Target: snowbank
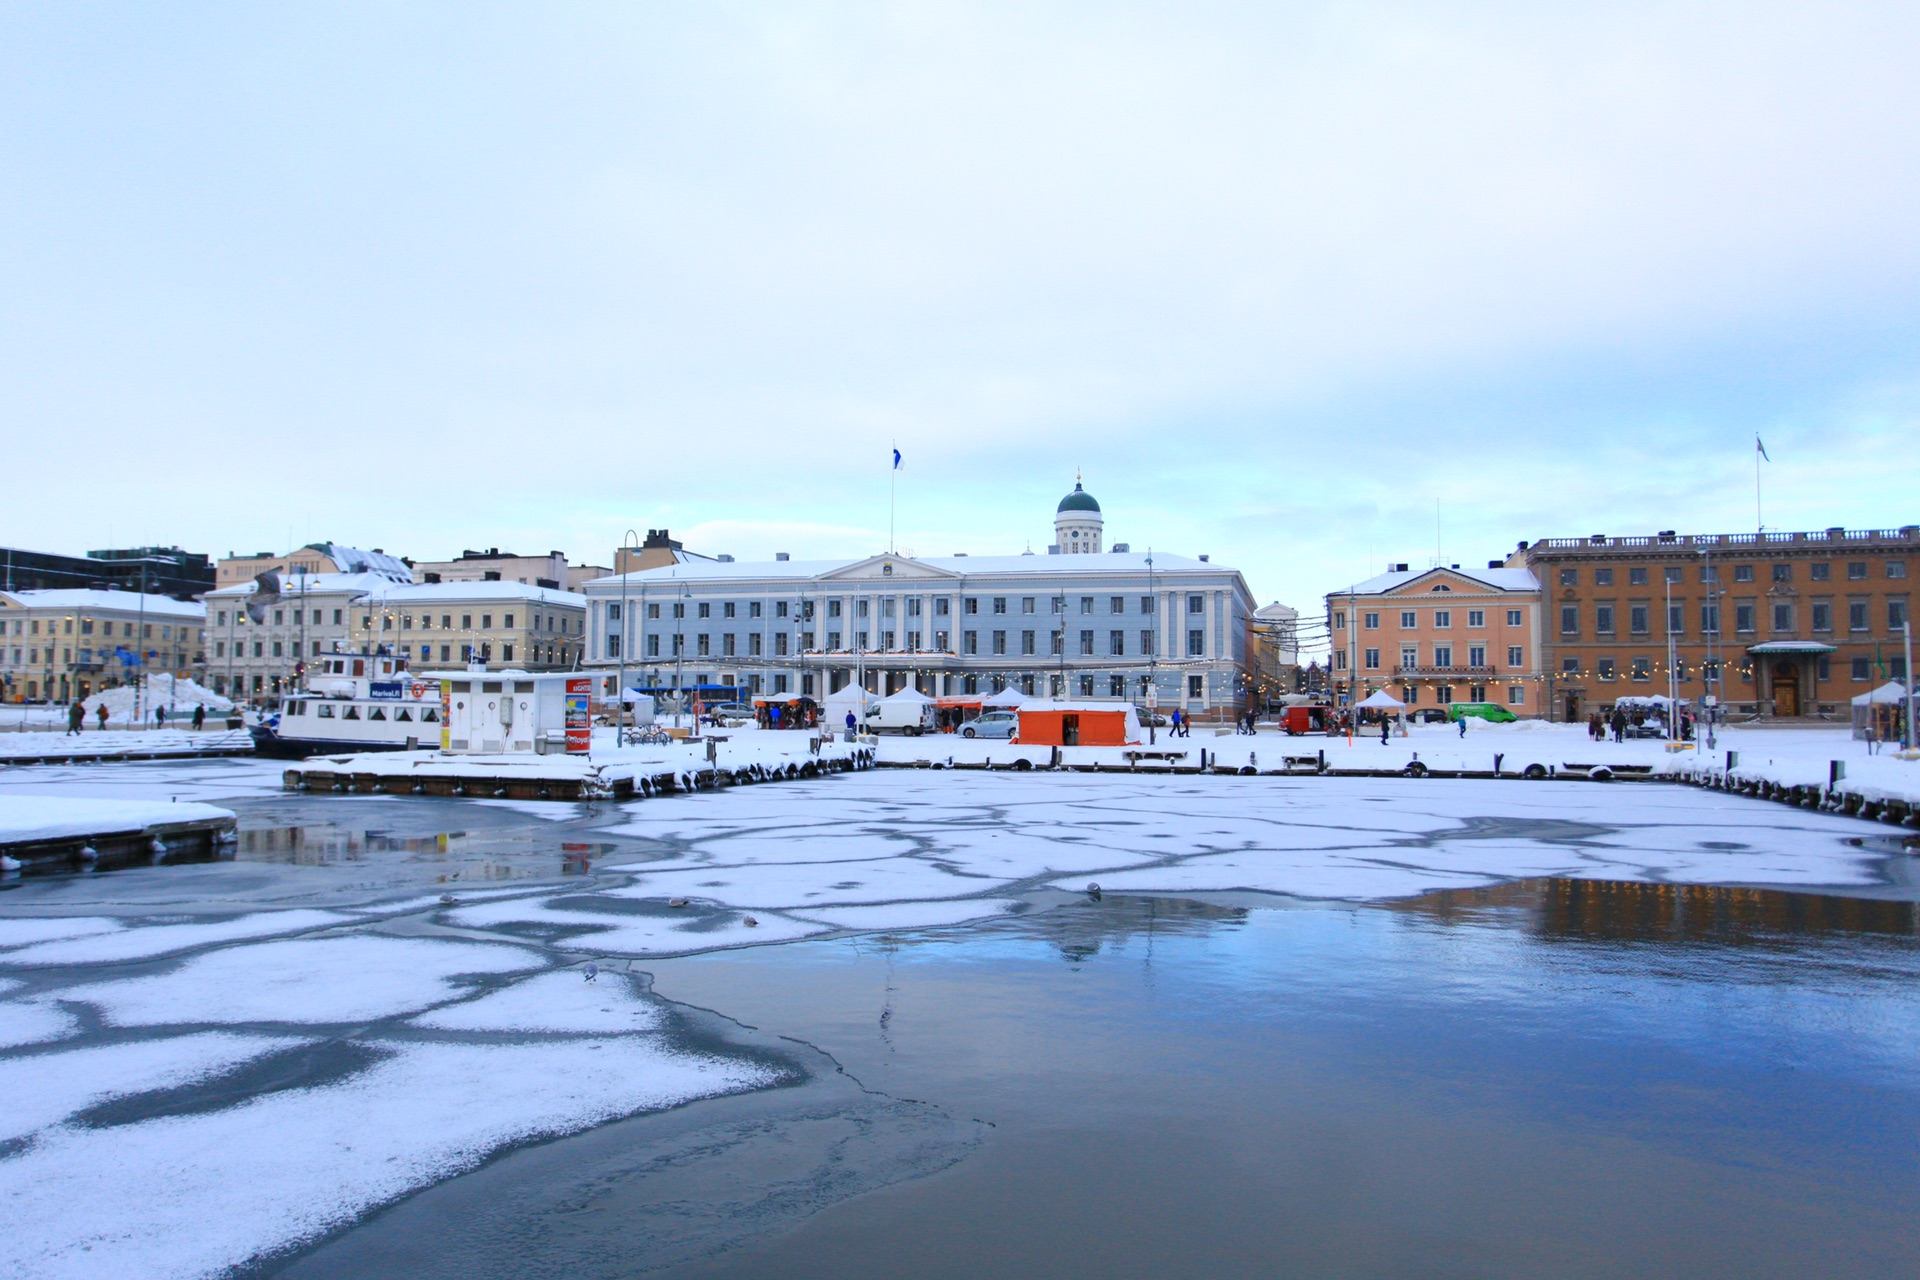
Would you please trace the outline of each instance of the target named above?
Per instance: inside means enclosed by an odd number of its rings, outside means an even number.
[[[97,709],[103,705],[107,707],[110,725],[126,725],[134,722],[138,710],[144,709],[143,721],[151,722],[155,707],[166,707],[170,720],[176,712],[189,716],[195,706],[204,705],[209,715],[227,713],[234,707],[231,701],[190,679],[165,673],[156,673],[147,677],[145,696],[132,686],[119,686],[88,697],[83,703],[91,725],[97,722]]]

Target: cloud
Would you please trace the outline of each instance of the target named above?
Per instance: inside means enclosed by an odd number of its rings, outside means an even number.
[[[1750,524],[1750,433],[1774,438],[1779,520],[1904,524],[1910,492],[1920,187],[1916,11],[1905,5],[1029,4],[467,11],[428,5],[363,15],[208,10],[99,24],[78,10],[7,17],[0,91],[10,195],[0,207],[0,393],[21,474],[48,478],[12,501],[16,541],[64,550],[140,539],[224,550],[331,536],[425,556],[517,541],[605,564],[624,530],[667,525],[732,553],[861,554],[884,546],[888,450],[904,449],[897,541],[940,551],[1044,547],[1054,502],[1080,466],[1108,509],[1109,538],[1242,564],[1260,595],[1306,604],[1367,559],[1423,559],[1439,501],[1445,557],[1471,563],[1543,534]]]

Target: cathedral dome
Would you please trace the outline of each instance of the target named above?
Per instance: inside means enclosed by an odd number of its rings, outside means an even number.
[[[1077,482],[1074,491],[1062,499],[1057,508],[1057,514],[1077,511],[1099,513],[1101,509],[1097,501],[1083,490],[1082,485]]]

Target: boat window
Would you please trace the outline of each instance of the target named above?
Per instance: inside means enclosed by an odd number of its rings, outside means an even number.
[[[411,713],[406,707],[402,707],[397,709],[393,718],[397,722],[412,722],[412,717]]]
[[[434,723],[439,721],[438,711],[433,708],[423,708],[420,719],[424,723]]]
[[[318,714],[320,718],[334,718],[335,712],[333,705],[321,704],[319,708]]]
[[[520,681],[514,683],[514,688],[515,692],[529,693],[534,692],[535,688],[534,682],[530,681]]]
[[[367,719],[371,721],[375,720],[384,721],[388,718],[383,708],[375,707],[370,709]]]
[[[502,682],[498,681],[487,681],[482,683],[482,692],[489,692],[496,693],[502,691]]]
[[[471,681],[453,681],[451,684],[452,692],[471,692]]]
[[[346,720],[356,720],[360,719],[358,707],[350,704],[345,710],[342,718]]]

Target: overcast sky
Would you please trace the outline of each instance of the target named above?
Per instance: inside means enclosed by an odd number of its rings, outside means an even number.
[[[890,447],[899,445],[898,546],[927,554],[1045,551],[1055,504],[1082,468],[1115,540],[1239,565],[1259,598],[1302,605],[1393,560],[1486,562],[1525,537],[1753,529],[1755,431],[1767,442],[1766,525],[1883,527],[1918,521],[1920,385],[1920,5],[1207,4],[811,5],[5,5],[0,8],[0,387],[7,471],[0,541],[50,551],[171,542],[217,555],[330,538],[429,559],[490,545],[606,563],[625,530],[667,526],[698,551],[854,556],[886,547]]]

